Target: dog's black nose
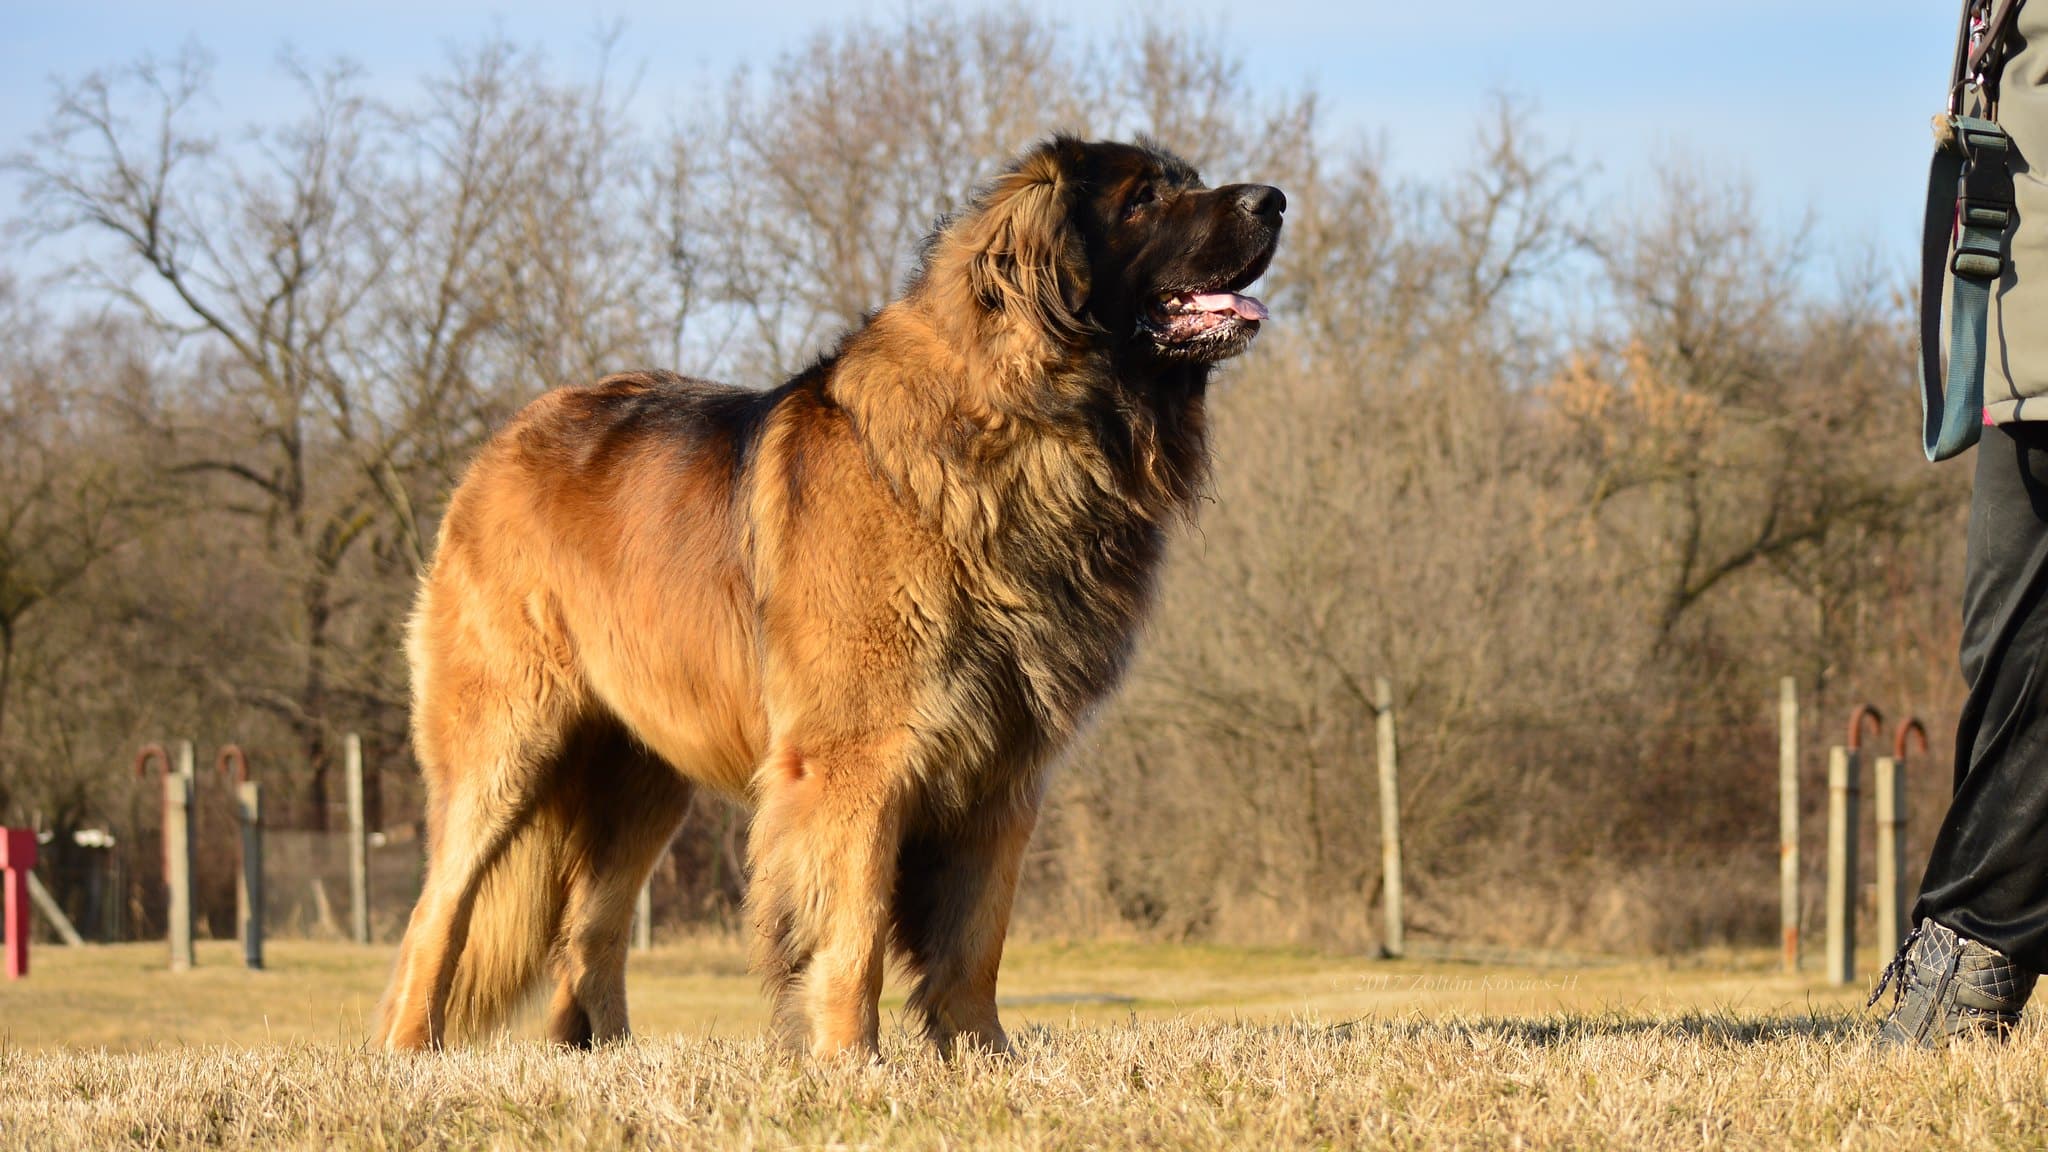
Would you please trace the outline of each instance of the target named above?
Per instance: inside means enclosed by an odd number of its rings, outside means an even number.
[[[1286,206],[1286,198],[1283,192],[1276,187],[1260,185],[1246,185],[1238,192],[1238,205],[1248,214],[1271,226],[1278,226]]]

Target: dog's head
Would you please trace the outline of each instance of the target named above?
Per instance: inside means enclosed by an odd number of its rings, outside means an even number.
[[[1082,141],[1062,135],[1031,149],[986,190],[947,238],[968,256],[966,271],[978,305],[993,318],[1019,321],[1066,346],[1105,346],[1127,364],[1209,364],[1243,352],[1268,314],[1262,302],[1241,292],[1264,272],[1275,252],[1287,200],[1279,189],[1251,183],[1208,189],[1191,166],[1156,145]]]

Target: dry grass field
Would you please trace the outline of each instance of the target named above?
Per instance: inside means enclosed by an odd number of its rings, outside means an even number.
[[[1712,955],[1679,966],[1568,960],[1537,966],[1462,960],[1388,962],[1298,952],[1041,943],[1014,948],[1004,981],[1017,1057],[942,1065],[894,1028],[882,1066],[802,1066],[769,1053],[759,1039],[762,1010],[733,943],[711,939],[670,944],[634,961],[636,1042],[593,1054],[561,1052],[525,1036],[430,1058],[369,1053],[361,1038],[389,953],[324,944],[277,944],[271,972],[242,973],[226,944],[203,949],[199,971],[176,977],[162,970],[159,946],[39,951],[30,980],[0,988],[0,1148],[964,1148],[1469,1148],[2040,1147],[2048,1143],[2048,1033],[2030,1027],[2011,1047],[1906,1057],[1874,1051],[1855,996],[1771,974],[1766,957]]]

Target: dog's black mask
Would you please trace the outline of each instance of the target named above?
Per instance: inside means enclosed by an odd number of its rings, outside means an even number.
[[[1246,349],[1267,313],[1263,303],[1241,292],[1266,271],[1277,246],[1287,199],[1277,187],[1240,183],[1209,190],[1190,165],[1158,147],[1107,142],[1062,141],[1062,167],[1079,185],[1072,205],[1073,221],[1085,247],[1090,285],[1081,313],[1103,331],[1120,353],[1164,363],[1215,363]]]

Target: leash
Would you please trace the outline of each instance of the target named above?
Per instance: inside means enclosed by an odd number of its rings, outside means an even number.
[[[1931,162],[1923,239],[1920,382],[1923,405],[1923,449],[1930,462],[1950,459],[1977,443],[1982,430],[1984,358],[1992,287],[2005,270],[2004,233],[2012,218],[2013,200],[2009,138],[1992,120],[1956,115],[1937,119],[1939,145]],[[1942,287],[1951,272],[1954,280],[1949,299],[1950,341],[1945,374],[1941,362]]]
[[[1922,448],[1930,462],[1950,459],[1977,443],[1983,424],[1983,380],[1992,287],[2006,271],[2005,234],[2014,216],[2011,139],[1995,121],[1998,85],[2004,61],[1999,51],[2023,0],[1972,0],[1964,6],[1946,115],[1935,117],[1936,150],[1931,162],[1924,219],[1920,314],[1921,355],[1919,373],[1923,413]],[[1950,338],[1945,372],[1941,356],[1942,289],[1953,273],[1949,300]],[[1968,88],[1977,89],[1984,116],[1963,115]]]

